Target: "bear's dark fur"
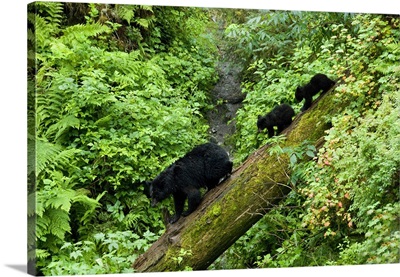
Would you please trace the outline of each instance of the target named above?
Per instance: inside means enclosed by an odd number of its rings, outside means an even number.
[[[277,130],[276,135],[280,133],[292,123],[292,118],[295,113],[293,109],[290,105],[286,104],[282,104],[273,108],[269,113],[264,116],[258,116],[257,125],[259,133],[267,127],[268,132],[268,136],[270,137],[274,136],[274,126],[277,126]]]
[[[325,93],[336,83],[330,79],[324,74],[319,73],[312,77],[309,83],[303,86],[299,86],[296,90],[295,97],[299,102],[305,99],[305,103],[301,109],[301,111],[305,111],[306,110],[311,106],[312,102],[312,97],[322,90],[322,93]]]
[[[165,199],[172,193],[175,207],[175,215],[168,221],[172,223],[176,222],[181,216],[187,216],[197,208],[201,201],[201,195],[200,188],[205,187],[209,190],[217,186],[222,178],[226,177],[231,173],[233,164],[229,159],[227,152],[222,148],[216,144],[212,143],[208,143],[197,146],[184,156],[171,165],[162,172],[152,181],[145,184],[145,190],[152,200],[151,204],[153,207],[159,202]],[[188,207],[187,211],[183,212],[185,202],[188,198]]]

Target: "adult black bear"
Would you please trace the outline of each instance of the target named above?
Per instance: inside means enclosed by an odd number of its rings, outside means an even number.
[[[197,146],[184,156],[171,165],[162,172],[152,181],[145,184],[145,189],[151,199],[151,204],[153,207],[159,202],[165,199],[172,193],[175,207],[175,215],[168,221],[172,223],[176,222],[181,216],[187,216],[197,208],[201,201],[201,195],[200,188],[205,187],[209,190],[217,186],[222,178],[226,177],[231,173],[233,164],[229,159],[227,152],[222,148],[216,144],[212,143],[208,143]],[[186,199],[188,199],[188,207],[187,211],[183,212],[184,206]]]
[[[292,118],[295,113],[293,109],[290,105],[286,104],[282,104],[273,108],[269,113],[264,116],[258,116],[257,125],[259,133],[267,127],[268,132],[268,136],[270,137],[274,136],[274,126],[277,126],[277,130],[276,135],[280,133],[292,123]]]
[[[303,86],[299,86],[296,90],[295,97],[299,102],[305,99],[305,103],[301,109],[301,111],[305,111],[306,110],[311,106],[312,102],[312,97],[322,90],[322,93],[325,93],[336,83],[330,79],[324,74],[319,73],[312,77],[309,83]]]

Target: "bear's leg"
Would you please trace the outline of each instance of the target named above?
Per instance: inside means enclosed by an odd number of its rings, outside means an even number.
[[[278,126],[277,130],[276,135],[280,134],[287,126],[285,125],[278,125],[277,128]]]
[[[306,110],[310,107],[311,107],[312,101],[312,97],[306,97],[305,100],[305,102],[302,108],[301,107],[301,111],[305,111]]]
[[[175,214],[169,221],[170,224],[174,223],[179,219],[182,214],[184,208],[184,204],[186,199],[186,195],[182,192],[177,192],[173,194],[175,209]]]
[[[211,179],[207,180],[207,192],[214,188],[218,185],[219,181],[219,177],[218,179]]]
[[[186,216],[193,212],[199,205],[201,201],[201,195],[200,191],[196,188],[195,187],[191,187],[186,190],[186,191],[188,199],[188,207],[187,211],[183,212],[182,215],[185,216]]]
[[[270,138],[274,136],[274,129],[272,125],[271,127],[267,127],[268,131],[268,137]]]
[[[277,135],[278,134],[280,134],[282,132],[291,125],[292,121],[291,120],[289,121],[285,124],[278,125]]]
[[[325,86],[322,91],[321,94],[321,95],[327,92],[331,89],[333,85],[327,85],[329,86]]]

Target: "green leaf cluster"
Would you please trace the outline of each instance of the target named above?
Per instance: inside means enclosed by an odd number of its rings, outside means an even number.
[[[29,259],[36,259],[39,271],[47,275],[115,273],[131,272],[131,263],[156,240],[165,228],[158,209],[149,208],[149,201],[143,192],[143,182],[152,178],[194,146],[208,140],[205,112],[211,108],[208,92],[218,78],[215,70],[217,49],[209,30],[217,26],[210,26],[209,17],[218,18],[221,29],[226,27],[224,46],[239,56],[246,69],[243,73],[242,90],[246,97],[235,118],[237,132],[229,139],[234,148],[235,163],[239,164],[264,143],[272,143],[270,155],[285,153],[289,156],[289,167],[284,169],[290,177],[291,193],[243,236],[209,268],[218,269],[333,265],[395,262],[399,260],[399,184],[400,152],[399,99],[400,21],[395,17],[380,15],[271,11],[226,11],[194,8],[123,5],[37,2],[28,7],[28,190],[28,225]],[[285,102],[291,104],[298,113],[302,105],[294,101],[294,90],[320,71],[341,83],[332,91],[336,97],[330,109],[337,109],[341,115],[322,119],[333,127],[327,131],[323,147],[317,151],[312,140],[292,148],[279,147],[284,136],[269,138],[256,129],[257,116],[266,113],[276,105]],[[182,249],[173,261],[179,264],[192,252]]]
[[[141,253],[165,230],[159,210],[150,208],[149,201],[143,192],[143,182],[152,179],[166,167],[193,147],[208,140],[208,126],[203,114],[210,108],[208,91],[217,79],[215,72],[215,47],[207,36],[201,37],[209,23],[202,9],[124,5],[76,4],[36,2],[28,7],[29,42],[32,52],[29,56],[29,108],[28,117],[30,201],[29,219],[30,229],[30,259],[37,259],[39,269],[46,274],[116,273],[128,270],[133,260]],[[73,10],[82,13],[74,24],[68,14]],[[98,233],[106,234],[107,240],[98,240]],[[178,25],[183,29],[178,32],[174,27]],[[111,243],[115,235],[119,240]]]
[[[60,248],[62,254],[52,257],[50,262],[45,267],[43,271],[44,275],[74,275],[97,274],[122,273],[133,273],[131,265],[140,253],[144,252],[159,237],[150,232],[145,232],[142,237],[130,231],[116,231],[118,232],[100,233],[94,234],[93,238],[89,240],[80,241],[76,243],[66,242]]]
[[[307,28],[300,31],[301,37],[294,36],[291,29],[292,47],[283,54],[262,52],[259,36],[271,23],[273,15],[263,15],[250,19],[250,23],[238,24],[232,27],[236,33],[229,33],[233,37],[241,37],[242,32],[247,34],[240,43],[250,53],[248,44],[253,43],[252,59],[248,66],[250,76],[245,76],[241,89],[247,95],[242,109],[236,113],[237,130],[232,139],[236,144],[235,162],[239,163],[261,145],[268,143],[272,144],[271,153],[287,153],[291,159],[287,172],[292,190],[285,200],[269,212],[216,261],[210,268],[243,268],[311,266],[377,263],[391,263],[399,261],[400,231],[398,221],[399,210],[400,128],[400,74],[398,62],[400,58],[399,19],[391,16],[362,14],[352,15],[301,13],[296,16],[309,18],[307,26],[317,26],[325,21],[331,23],[307,34]],[[256,125],[257,115],[266,113],[276,105],[285,102],[291,104],[298,113],[301,106],[293,101],[295,88],[309,81],[313,74],[323,72],[341,83],[334,89],[335,100],[329,108],[340,111],[336,117],[322,119],[332,126],[326,133],[324,146],[317,152],[310,146],[313,142],[305,142],[302,146],[292,149],[282,149],[279,145],[280,137],[268,139],[265,134],[258,134]],[[280,20],[281,24],[295,15],[288,13]],[[344,109],[341,103],[350,103]]]

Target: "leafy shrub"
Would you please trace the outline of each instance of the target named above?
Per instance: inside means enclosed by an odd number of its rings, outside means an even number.
[[[92,239],[73,243],[67,242],[62,245],[60,249],[60,253],[52,258],[43,271],[44,275],[71,275],[94,274],[127,273],[135,271],[130,267],[139,254],[145,252],[158,237],[150,232],[145,232],[141,237],[129,231],[119,231],[114,233],[100,233],[94,234]]]
[[[77,25],[63,15],[68,8],[61,3],[38,2],[28,8],[28,78],[28,102],[29,188],[28,225],[37,233],[29,232],[29,259],[35,259],[44,274],[131,273],[130,265],[164,230],[159,210],[149,208],[149,202],[142,192],[142,182],[151,178],[194,146],[207,140],[207,127],[203,114],[209,107],[208,92],[215,81],[216,48],[210,36],[204,35],[208,25],[206,11],[198,8],[133,6],[82,4],[80,8],[84,15]],[[262,144],[277,143],[270,153],[286,152],[290,157],[291,191],[284,201],[272,210],[218,259],[210,268],[276,267],[398,262],[399,164],[399,65],[399,18],[378,15],[354,15],[331,13],[277,12],[261,12],[241,13],[240,18],[224,32],[231,43],[228,49],[236,49],[247,65],[242,85],[246,98],[235,119],[237,132],[230,138],[235,146],[235,163],[239,163]],[[316,152],[309,141],[296,149],[280,149],[279,142],[284,138],[280,136],[268,140],[264,134],[257,134],[256,119],[258,114],[265,114],[277,104],[288,102],[299,112],[301,105],[293,101],[295,88],[309,80],[318,71],[342,82],[335,89],[334,107],[351,102],[339,116],[324,119],[333,126],[326,134],[324,147],[310,160]],[[190,253],[183,249],[173,261],[179,263]]]
[[[327,137],[329,144],[319,152],[318,167],[312,168],[308,176],[308,186],[302,189],[302,193],[309,198],[303,203],[311,209],[303,218],[303,224],[312,229],[325,230],[324,236],[337,236],[354,233],[365,234],[365,241],[349,240],[349,247],[354,250],[353,242],[363,249],[362,254],[356,261],[361,263],[370,262],[392,262],[399,258],[397,252],[393,248],[399,233],[395,214],[398,208],[397,204],[399,197],[397,186],[400,164],[398,143],[394,142],[400,137],[399,112],[398,93],[393,97],[385,95],[379,108],[375,111],[369,110],[363,118],[344,117],[339,122],[335,122]],[[375,256],[379,248],[385,255],[379,258]]]
[[[399,261],[399,245],[398,204],[400,197],[398,190],[400,161],[399,141],[400,136],[399,115],[399,68],[395,60],[399,60],[399,45],[395,38],[399,35],[399,19],[376,15],[354,15],[343,21],[337,21],[323,29],[328,35],[316,44],[312,37],[317,34],[303,34],[303,38],[294,38],[292,53],[282,58],[278,53],[271,56],[260,55],[257,42],[263,22],[261,17],[257,19],[254,29],[237,25],[235,29],[245,28],[249,45],[254,39],[258,48],[252,51],[253,62],[248,66],[253,76],[246,78],[242,85],[246,96],[243,108],[237,112],[237,132],[233,137],[236,145],[235,160],[238,164],[262,144],[276,142],[277,138],[267,139],[265,135],[257,134],[256,123],[257,114],[264,114],[281,102],[291,103],[298,112],[300,105],[291,101],[296,86],[307,81],[314,73],[323,72],[341,82],[334,92],[336,96],[333,105],[340,107],[342,102],[350,103],[341,114],[333,118],[326,118],[332,125],[325,137],[325,143],[312,161],[298,159],[302,156],[294,153],[305,153],[311,149],[295,150],[291,155],[291,183],[293,189],[282,203],[267,214],[218,259],[212,268],[280,267],[343,264],[389,263]],[[321,18],[310,15],[310,25],[315,25]],[[244,257],[237,263],[237,256]],[[308,45],[305,41],[312,41],[313,45]]]
[[[39,267],[47,274],[81,274],[93,266],[87,273],[124,272],[143,247],[133,247],[128,254],[111,250],[103,257],[96,243],[97,233],[107,234],[108,238],[121,238],[123,244],[151,233],[156,239],[165,229],[159,210],[150,208],[149,201],[143,193],[142,182],[154,177],[163,169],[196,145],[206,141],[208,126],[202,115],[209,107],[207,91],[216,80],[215,68],[215,47],[206,36],[198,40],[198,35],[205,30],[207,24],[202,9],[132,6],[87,4],[78,8],[87,11],[82,24],[73,24],[63,16],[63,9],[72,10],[72,6],[64,7],[62,3],[40,3],[29,6],[29,41],[32,47],[30,58],[30,98],[36,97],[36,101],[30,101],[29,128],[30,144],[37,153],[28,172],[37,180],[32,185],[30,200],[38,206],[30,205],[29,220],[31,228],[37,230],[30,242],[30,259],[37,258]],[[162,35],[181,22],[172,17],[177,14],[194,30],[194,38],[186,28],[183,33],[172,33],[169,42],[160,47]],[[134,47],[128,40],[131,31],[142,37]],[[106,20],[101,16],[112,11],[116,12]],[[130,52],[123,52],[121,45],[132,48]],[[93,264],[93,255],[102,259]],[[146,238],[146,244],[154,240]],[[172,23],[164,26],[160,22]]]

